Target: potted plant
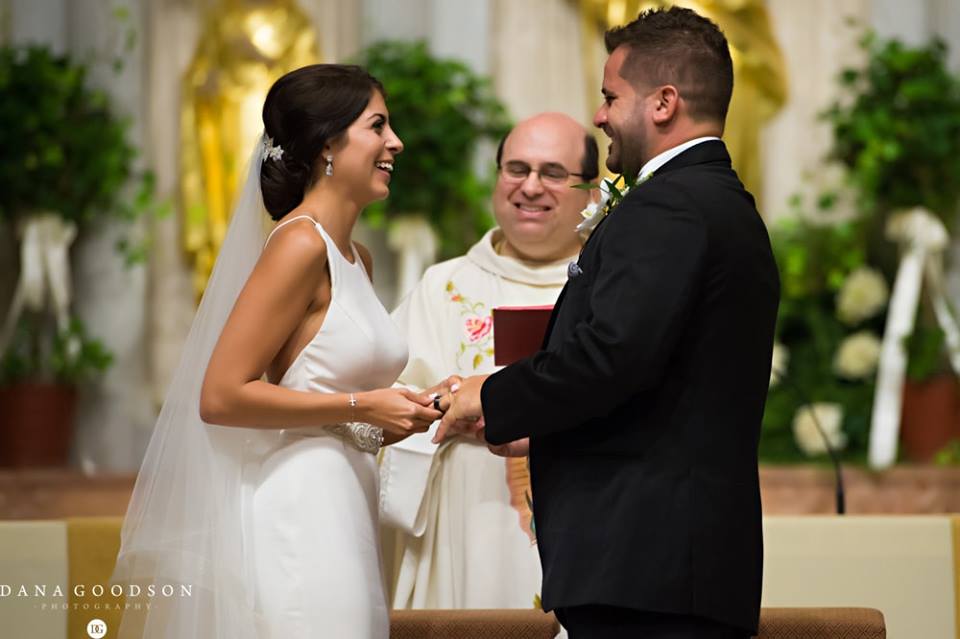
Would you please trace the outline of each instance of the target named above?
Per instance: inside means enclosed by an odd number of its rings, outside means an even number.
[[[0,47],[0,225],[20,239],[20,271],[15,293],[0,326],[0,465],[65,464],[77,386],[108,366],[112,358],[101,342],[90,337],[70,309],[69,249],[78,230],[109,217],[130,221],[147,212],[154,212],[151,176],[136,176],[133,167],[136,152],[127,139],[127,123],[113,114],[105,94],[88,86],[85,67],[42,47]],[[143,258],[144,243],[126,241],[119,246],[129,263]],[[130,184],[140,183],[138,191],[129,193]]]
[[[834,451],[852,461],[865,461],[880,343],[889,291],[885,278],[867,262],[866,220],[828,221],[822,216],[833,207],[834,195],[820,195],[816,204],[817,214],[805,213],[801,196],[792,198],[793,215],[777,223],[771,230],[771,239],[781,276],[781,301],[778,316],[773,366],[759,451],[762,462],[827,461],[827,441]]]
[[[80,319],[72,318],[65,330],[56,330],[50,318],[29,312],[20,322],[0,364],[0,412],[4,417],[4,425],[0,430],[0,466],[24,467],[35,466],[62,466],[67,461],[77,398],[77,387],[105,370],[113,359],[101,341],[90,337]]]
[[[366,218],[374,228],[386,225],[391,245],[401,253],[401,292],[405,292],[403,273],[412,273],[413,285],[421,274],[418,270],[432,262],[436,255],[422,249],[434,245],[443,259],[464,253],[492,223],[489,207],[490,180],[476,174],[475,151],[482,140],[497,142],[510,128],[505,109],[493,95],[488,80],[478,76],[460,61],[434,58],[424,42],[386,42],[374,43],[359,55],[358,61],[383,83],[388,99],[392,125],[402,139],[406,149],[392,179],[390,198],[367,208]],[[411,255],[419,252],[420,258],[411,264]]]
[[[939,218],[950,236],[955,232],[960,198],[960,82],[947,68],[947,46],[939,39],[926,46],[910,47],[896,40],[883,40],[868,32],[860,42],[868,57],[864,68],[844,70],[839,79],[846,93],[824,115],[833,127],[834,142],[831,155],[848,167],[851,181],[858,191],[861,210],[867,215],[870,259],[892,280],[898,262],[897,247],[887,239],[886,232],[891,216],[902,210],[921,206]],[[909,363],[904,387],[903,412],[900,434],[907,456],[915,461],[929,461],[936,451],[960,435],[960,386],[954,373],[949,370],[943,334],[934,316],[932,295],[942,296],[942,292],[925,285],[912,335],[906,341]]]

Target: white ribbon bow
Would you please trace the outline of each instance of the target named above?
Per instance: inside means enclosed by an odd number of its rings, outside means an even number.
[[[0,338],[0,352],[5,352],[23,310],[43,311],[49,292],[59,330],[67,330],[69,323],[69,307],[71,291],[69,248],[76,236],[77,230],[74,222],[67,220],[55,213],[43,212],[25,218],[19,228],[21,240],[20,278]]]
[[[422,215],[411,215],[398,218],[389,225],[387,236],[388,246],[399,253],[399,265],[398,290],[400,299],[416,286],[426,268],[434,262],[438,246],[436,235],[429,223]]]
[[[950,238],[942,222],[926,209],[919,207],[891,216],[886,229],[887,237],[901,246],[902,254],[890,302],[885,333],[881,350],[874,401],[869,446],[869,464],[876,469],[889,467],[896,459],[901,414],[903,385],[907,362],[904,339],[912,333],[922,286],[925,281],[932,300],[937,321],[943,331],[951,365],[956,372],[960,374],[960,330],[944,293],[943,276],[943,254],[949,245]]]

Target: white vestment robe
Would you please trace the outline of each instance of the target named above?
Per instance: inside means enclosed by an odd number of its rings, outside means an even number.
[[[437,447],[429,442],[438,423],[429,432],[413,436],[385,449],[381,464],[381,518],[384,540],[386,572],[394,608],[531,608],[540,589],[541,569],[531,527],[527,458],[507,459],[493,455],[481,441],[459,436]],[[394,320],[407,339],[410,357],[398,383],[419,389],[427,388],[452,374],[467,376],[494,372],[492,310],[496,306],[554,304],[567,277],[567,265],[575,256],[548,265],[534,266],[494,252],[502,232],[494,228],[463,256],[429,267],[421,281],[393,313]]]

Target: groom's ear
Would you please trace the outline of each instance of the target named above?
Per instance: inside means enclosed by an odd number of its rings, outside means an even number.
[[[655,124],[662,125],[668,124],[676,117],[679,105],[680,98],[679,93],[676,87],[672,85],[664,85],[659,88],[652,97],[656,100],[653,112],[653,119]]]

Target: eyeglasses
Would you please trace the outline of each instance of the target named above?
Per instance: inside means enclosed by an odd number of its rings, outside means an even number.
[[[505,180],[515,183],[525,181],[531,172],[536,173],[543,185],[564,186],[570,176],[583,177],[582,174],[569,171],[562,164],[551,162],[542,164],[539,168],[535,169],[525,162],[519,161],[508,161],[500,167],[501,173]]]

